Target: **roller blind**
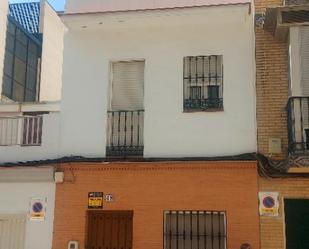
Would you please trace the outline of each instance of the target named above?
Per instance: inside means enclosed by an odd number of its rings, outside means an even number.
[[[300,45],[301,65],[301,83],[303,87],[304,95],[305,95],[309,96],[309,27],[301,27],[300,30],[300,40],[301,44]]]
[[[112,111],[125,110],[142,110],[144,107],[143,98],[144,100],[144,61],[132,61],[128,62],[117,62],[112,64],[112,90],[111,105]]]

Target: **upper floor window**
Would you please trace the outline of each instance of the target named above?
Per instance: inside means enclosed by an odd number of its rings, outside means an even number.
[[[41,47],[39,42],[29,34],[18,24],[9,18],[8,23],[6,39],[6,44],[4,66],[2,94],[12,100],[19,102],[31,102],[36,101],[37,95],[39,68],[39,61],[41,54]]]
[[[184,74],[183,78],[184,84],[184,111],[201,111],[214,110],[214,111],[223,109],[223,60],[222,55],[213,55],[209,56],[189,56],[184,58]]]

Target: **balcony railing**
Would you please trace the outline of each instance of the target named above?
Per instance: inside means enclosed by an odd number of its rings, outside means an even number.
[[[131,157],[129,156],[138,157],[143,156],[144,144],[143,140],[144,130],[144,110],[128,111],[124,110],[122,111],[108,111],[107,130],[107,142],[106,155],[109,157]]]
[[[37,146],[41,145],[42,141],[42,136],[43,116],[21,116],[19,117],[0,117],[0,146],[12,146],[16,145],[29,146]]]
[[[288,102],[288,125],[289,147],[289,153],[305,152],[309,152],[309,96],[307,97],[291,97]]]

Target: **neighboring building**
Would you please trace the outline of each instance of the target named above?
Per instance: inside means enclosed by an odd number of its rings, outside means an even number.
[[[264,1],[256,0],[256,9],[258,20],[256,31],[257,90],[257,117],[258,139],[258,151],[262,154],[260,162],[260,169],[261,177],[259,181],[260,192],[273,192],[279,195],[279,215],[275,217],[262,216],[260,220],[261,226],[261,249],[294,248],[308,248],[309,244],[307,233],[309,226],[308,214],[309,196],[309,182],[308,177],[309,155],[308,151],[309,139],[308,107],[309,103],[309,79],[308,75],[309,61],[309,1],[305,0],[284,1]]]
[[[0,86],[1,95],[0,112],[0,163],[39,160],[59,157],[60,107],[62,72],[63,42],[64,26],[59,18],[57,14],[47,2],[41,0],[41,3],[29,3],[13,4],[9,5],[8,17],[5,21],[7,27],[6,33],[2,35],[4,44],[0,50],[4,55],[3,65],[0,76],[3,80]],[[7,17],[5,8],[2,16]]]
[[[252,3],[246,0],[160,1],[114,1],[98,0],[84,1],[68,0],[66,12],[62,17],[67,29],[64,39],[63,89],[62,93],[60,127],[60,152],[63,159],[57,160],[57,179],[61,182],[56,187],[56,197],[53,249],[76,248],[76,242],[82,248],[148,248],[153,249],[192,248],[210,249],[238,248],[247,241],[254,248],[259,248],[259,222],[257,208],[258,176],[254,154],[256,150],[255,99],[254,15]],[[104,198],[103,209],[100,202]]]
[[[58,156],[59,126],[62,67],[62,50],[64,27],[61,21],[53,9],[46,2],[17,4],[8,5],[7,1],[2,0],[0,4],[0,99],[0,200],[0,249],[51,249],[53,225],[55,194],[54,167],[35,164],[22,164],[16,162],[23,162],[50,158]]]

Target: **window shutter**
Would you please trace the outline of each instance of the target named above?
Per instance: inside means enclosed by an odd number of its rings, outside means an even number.
[[[303,94],[309,96],[309,27],[301,27],[300,30],[300,36],[301,36],[300,40],[301,44],[300,45],[301,65],[301,83],[303,87]]]
[[[112,90],[111,107],[113,111],[122,110],[142,110],[144,107],[143,101],[144,95],[144,61],[133,61],[131,62],[121,62],[113,63],[112,68]]]

